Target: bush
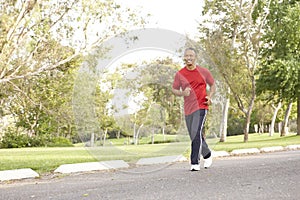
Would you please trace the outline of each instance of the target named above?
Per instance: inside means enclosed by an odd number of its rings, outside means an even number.
[[[234,117],[235,116],[230,116],[228,119],[228,125],[227,132],[227,136],[242,135],[243,133],[243,129],[244,121],[246,121],[242,118]]]
[[[73,145],[70,140],[66,139],[68,138],[60,137],[54,137],[56,138],[52,138],[52,139],[47,145],[47,146],[52,147],[69,147],[73,146]]]
[[[50,141],[51,140],[49,135],[42,135],[38,136],[35,136],[31,137],[27,136],[31,139],[29,139],[29,143],[28,147],[40,147],[47,146],[48,141]]]
[[[5,134],[2,139],[0,143],[0,148],[12,148],[33,147],[43,147],[47,146],[52,147],[66,147],[73,146],[71,142],[71,141],[66,138],[62,137],[51,137],[51,135],[47,134],[36,136],[31,137],[26,134],[15,133],[13,130],[9,129]]]
[[[170,139],[166,140],[162,141],[164,140],[158,140],[154,141],[154,144],[158,144],[169,143],[180,142],[180,140],[176,139]],[[148,144],[152,144],[152,142],[148,142]]]
[[[0,148],[16,148],[27,147],[29,143],[29,139],[27,135],[21,134],[15,134],[13,133],[9,130],[3,137],[1,142],[0,144]]]
[[[175,129],[173,125],[167,125],[165,129],[166,134],[172,135],[176,135],[178,130]]]

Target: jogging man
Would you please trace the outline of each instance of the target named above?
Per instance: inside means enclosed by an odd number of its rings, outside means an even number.
[[[190,157],[191,163],[191,171],[200,171],[200,158],[202,153],[204,160],[204,168],[207,168],[211,166],[212,162],[211,150],[209,148],[203,136],[203,131],[208,108],[211,103],[211,98],[215,91],[215,82],[213,77],[208,69],[196,65],[196,50],[193,48],[187,48],[184,52],[184,56],[185,66],[176,73],[173,84],[172,91],[176,96],[184,96],[184,111],[186,124],[189,134],[191,141],[191,153]],[[209,92],[207,92],[207,83],[210,87]]]

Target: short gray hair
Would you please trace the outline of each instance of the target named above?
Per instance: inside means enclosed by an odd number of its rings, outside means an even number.
[[[184,53],[185,55],[186,51],[190,50],[194,52],[196,56],[197,54],[197,53],[196,49],[192,47],[189,47],[185,49]]]

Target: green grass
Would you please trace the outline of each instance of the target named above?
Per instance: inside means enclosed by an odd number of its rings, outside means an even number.
[[[87,150],[83,147],[52,147],[54,148],[48,147],[50,148],[28,148],[6,149],[0,149],[0,170],[6,170],[24,168],[31,168],[39,173],[50,172],[55,169],[61,164],[74,163],[87,162],[96,161],[96,159],[91,156]]]
[[[256,148],[268,147],[273,146],[286,146],[296,144],[300,144],[300,137],[299,135],[291,134],[287,136],[283,137],[282,137],[277,133],[275,133],[271,138],[268,133],[263,133],[265,134],[249,134],[249,138],[247,143],[243,142],[243,135],[226,137],[227,138],[226,142],[221,143],[221,142],[216,143],[216,145],[212,147],[215,151],[226,151],[230,152],[235,149]]]
[[[177,140],[182,141],[189,141],[189,139],[187,135],[165,135],[165,136],[161,134],[155,134],[154,136],[154,140],[157,141],[176,141]],[[130,144],[133,142],[131,137],[125,137],[127,138],[115,139],[108,139],[106,142],[106,144],[110,144],[110,143],[114,145],[119,145]],[[151,134],[150,136],[144,137],[143,136],[140,140],[139,138],[139,144],[151,144],[152,140]]]
[[[8,149],[0,149],[0,170],[4,170],[26,168],[30,168],[41,174],[51,172],[62,164],[89,162],[111,160],[123,160],[127,162],[135,162],[140,158],[162,156],[183,154],[183,155],[188,156],[190,148],[190,143],[187,137],[178,137],[172,136],[165,139],[170,140],[177,139],[181,142],[158,144],[147,144],[152,140],[149,138],[144,138],[140,144],[141,145],[124,145],[124,138],[119,140],[107,140],[107,145],[93,148],[84,147],[83,144],[79,144],[74,147],[66,147],[30,148]],[[243,135],[227,137],[226,143],[219,143],[217,139],[209,139],[207,140],[211,148],[216,151],[226,151],[230,152],[234,149],[253,148],[259,148],[273,146],[285,146],[293,144],[300,144],[300,137],[294,134],[289,136],[281,137],[277,134],[271,137],[266,134],[249,134],[249,142],[245,143],[243,141]],[[161,135],[155,138],[163,140]]]

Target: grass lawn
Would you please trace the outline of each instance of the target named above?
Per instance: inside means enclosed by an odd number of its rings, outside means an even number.
[[[4,170],[24,168],[30,168],[41,174],[55,170],[59,165],[64,164],[99,161],[112,160],[123,160],[127,162],[135,162],[140,158],[160,156],[175,155],[183,154],[183,155],[188,156],[190,148],[190,142],[186,139],[180,139],[180,142],[155,144],[148,144],[150,140],[146,140],[140,145],[124,145],[124,138],[119,141],[116,140],[108,141],[108,145],[93,148],[89,147],[83,147],[83,145],[76,145],[73,147],[59,147],[37,148],[0,149],[0,171]],[[243,135],[227,137],[226,143],[219,143],[217,139],[208,139],[208,142],[211,148],[216,151],[221,151],[221,150],[230,152],[234,149],[251,148],[257,148],[273,146],[285,146],[295,144],[300,144],[300,137],[294,134],[283,137],[280,137],[279,134],[274,134],[274,136],[270,137],[266,134],[249,134],[249,142],[245,143],[243,141]]]
[[[5,149],[0,149],[0,170],[4,170],[24,168],[31,168],[39,173],[50,172],[55,169],[62,164],[73,163],[87,162],[96,161],[96,159],[92,157],[84,147],[54,147],[44,148],[27,148]]]
[[[265,134],[249,134],[248,142],[247,143],[243,142],[243,135],[226,137],[227,138],[226,142],[220,143],[222,142],[215,143],[217,144],[211,148],[216,151],[221,151],[221,150],[230,152],[235,149],[256,148],[268,147],[275,146],[282,146],[284,147],[290,145],[296,144],[300,144],[300,136],[295,134],[291,134],[287,136],[281,138],[279,133],[275,133],[274,135],[270,137],[268,133],[263,133]]]

